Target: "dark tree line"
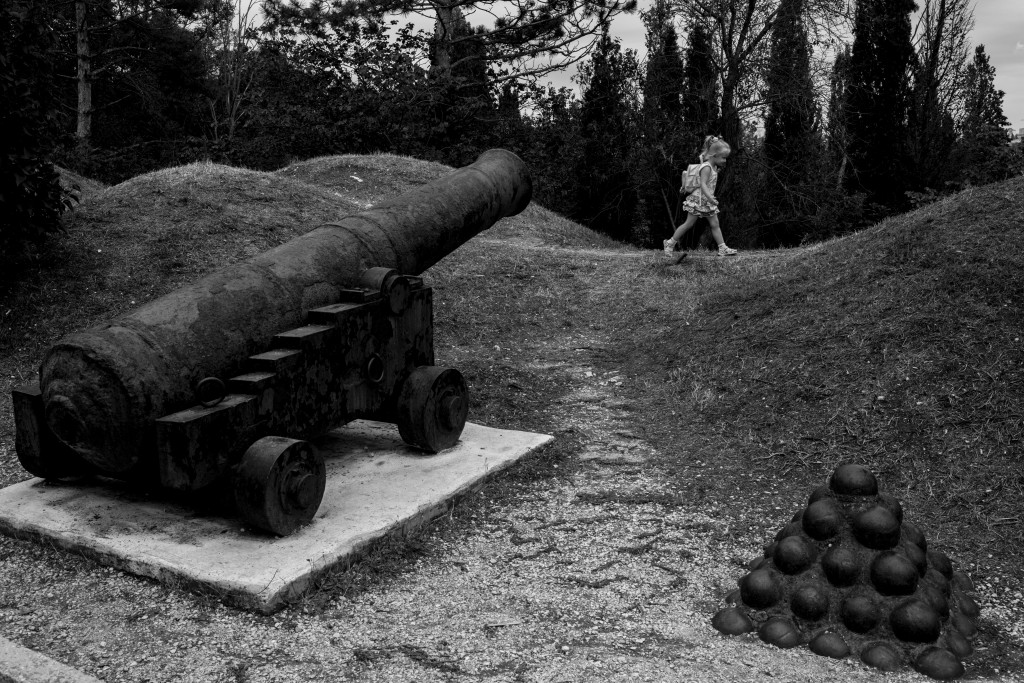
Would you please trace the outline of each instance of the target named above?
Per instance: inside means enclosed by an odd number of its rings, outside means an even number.
[[[969,0],[925,0],[914,25],[912,0],[855,0],[848,15],[845,0],[658,0],[643,13],[648,58],[642,62],[607,32],[612,17],[635,6],[633,0],[554,0],[505,4],[506,14],[482,27],[475,22],[500,6],[490,0],[427,0],[286,2],[282,0],[9,0],[0,10],[5,128],[2,187],[4,204],[22,209],[5,213],[0,240],[18,244],[45,235],[71,201],[48,160],[110,183],[156,168],[203,158],[265,170],[315,155],[388,151],[461,165],[489,146],[506,146],[524,157],[534,170],[539,201],[619,240],[655,246],[680,222],[679,176],[708,134],[722,135],[734,150],[719,184],[723,228],[737,246],[782,246],[832,236],[964,186],[998,180],[1024,170],[1020,149],[1008,146],[1001,98],[984,46],[968,49]],[[551,70],[577,65],[579,94],[542,85]],[[400,9],[434,16],[434,31],[417,30],[394,17]],[[690,248],[702,239],[699,229],[688,234]]]

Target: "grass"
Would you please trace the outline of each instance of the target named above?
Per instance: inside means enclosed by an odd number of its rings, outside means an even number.
[[[672,492],[635,494],[696,508],[728,500],[731,527],[768,540],[838,463],[852,461],[870,466],[936,546],[947,548],[980,579],[1001,578],[1007,592],[1024,580],[1016,550],[1024,541],[1022,438],[1024,266],[1024,178],[968,191],[844,238],[798,249],[744,253],[733,259],[695,253],[677,267],[668,267],[662,255],[616,244],[536,205],[498,224],[441,261],[425,275],[435,289],[437,363],[460,368],[471,384],[473,421],[559,435],[543,456],[505,473],[489,503],[511,505],[539,479],[570,476],[589,437],[581,406],[614,385],[617,404],[634,418],[630,430],[658,452],[654,464],[673,485]],[[102,322],[225,263],[246,258],[325,222],[448,172],[443,166],[404,157],[323,157],[267,174],[202,163],[148,174],[113,187],[88,186],[65,239],[55,242],[43,261],[0,295],[0,390],[29,379],[45,348],[69,331]],[[322,581],[318,591],[356,592],[395,571],[413,571],[403,540]],[[14,458],[10,410],[0,410],[0,481],[26,478]],[[452,527],[467,524],[486,507],[469,499]]]

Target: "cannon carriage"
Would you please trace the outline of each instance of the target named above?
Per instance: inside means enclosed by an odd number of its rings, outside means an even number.
[[[17,454],[25,470],[49,479],[98,474],[170,490],[217,496],[227,487],[241,516],[253,527],[284,536],[313,519],[327,483],[324,460],[310,440],[332,428],[359,418],[395,423],[404,442],[431,454],[455,445],[465,424],[470,404],[466,384],[458,370],[434,366],[432,290],[417,275],[499,218],[520,212],[530,201],[530,180],[522,161],[505,150],[490,150],[469,167],[366,211],[320,227],[243,264],[234,265],[148,304],[117,321],[68,336],[52,348],[42,361],[39,383],[13,391]]]

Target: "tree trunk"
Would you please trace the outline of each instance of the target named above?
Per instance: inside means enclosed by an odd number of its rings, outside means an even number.
[[[76,9],[77,67],[78,97],[76,137],[80,145],[87,146],[91,137],[92,119],[92,82],[91,55],[89,43],[89,30],[87,20],[87,5],[86,0],[76,0],[75,5]]]
[[[436,4],[436,20],[434,30],[434,53],[431,67],[437,75],[444,77],[451,74],[451,51],[457,17],[458,7],[443,1]]]

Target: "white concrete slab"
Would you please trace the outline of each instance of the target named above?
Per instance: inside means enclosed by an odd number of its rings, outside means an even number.
[[[487,478],[554,438],[546,435],[495,429],[468,423],[457,446],[436,455],[426,455],[403,444],[394,425],[359,420],[332,432],[316,442],[327,462],[327,484],[323,501],[313,522],[287,538],[268,537],[245,529],[238,518],[203,516],[182,504],[137,492],[115,482],[51,483],[35,478],[0,490],[0,532],[35,539],[91,557],[104,564],[165,582],[215,591],[233,604],[269,614],[301,594],[321,571],[356,560],[374,541],[390,533],[411,529],[446,511],[455,499],[479,486]]]

